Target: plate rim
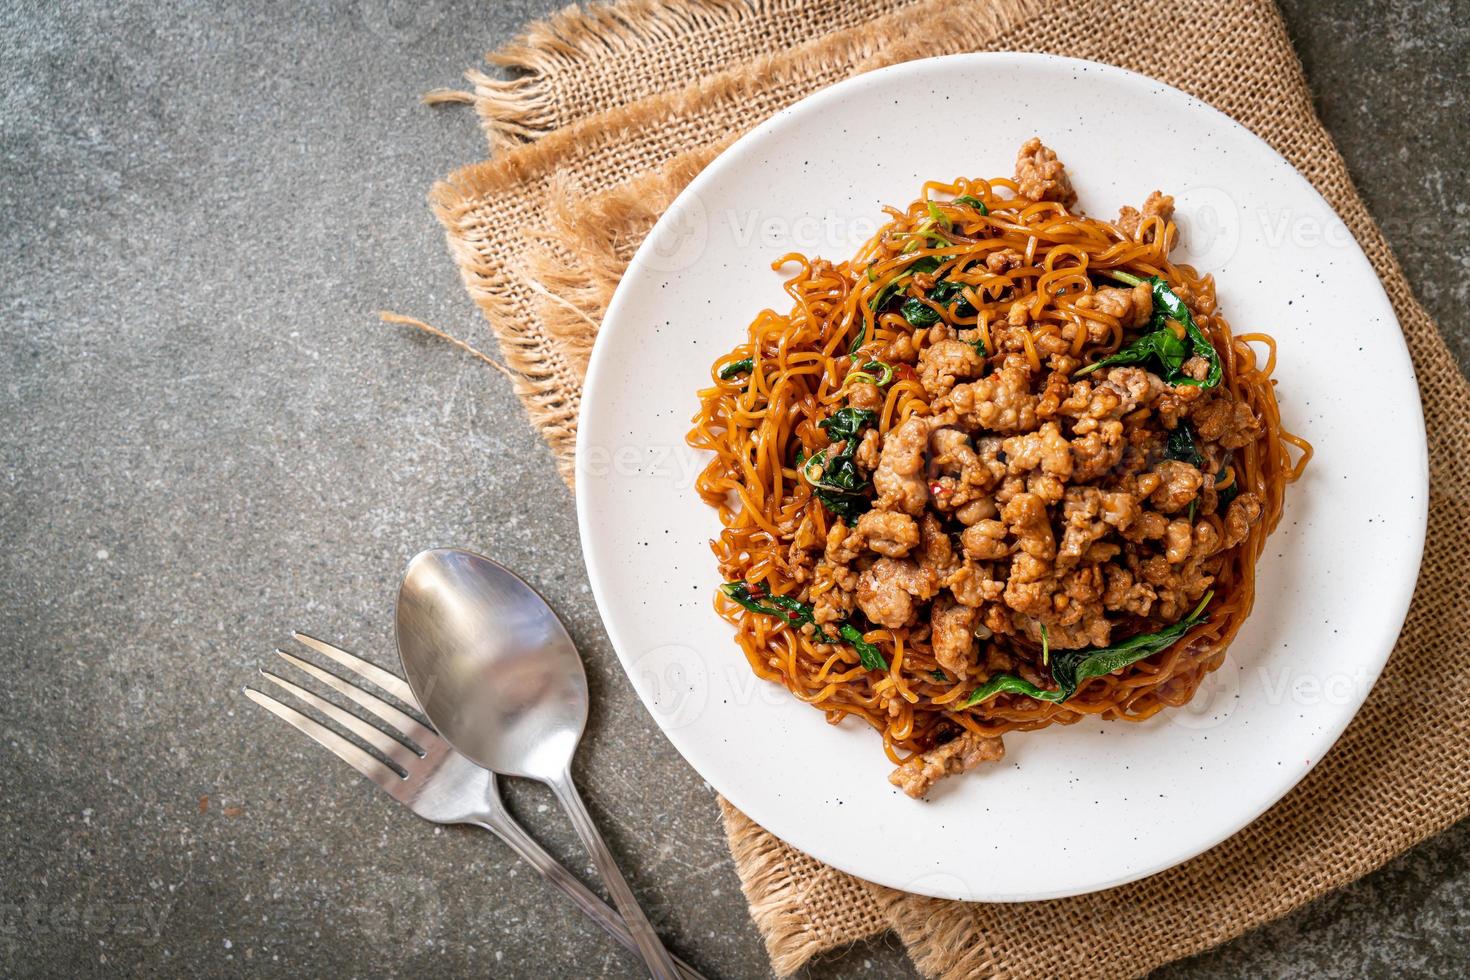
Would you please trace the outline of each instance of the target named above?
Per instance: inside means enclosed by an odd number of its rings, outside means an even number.
[[[696,175],[659,218],[630,261],[607,308],[590,357],[581,394],[573,473],[584,471],[587,427],[581,424],[583,413],[598,401],[609,347],[603,340],[617,330],[630,292],[625,285],[647,271],[648,256],[662,226],[674,219],[681,206],[738,161],[745,149],[797,112],[909,74],[921,75],[945,63],[1066,66],[1106,74],[1183,100],[1193,112],[1206,114],[1240,132],[1261,150],[1280,161],[1329,215],[1338,213],[1309,180],[1278,151],[1248,127],[1200,99],[1158,79],[1101,62],[1033,52],[969,52],[901,62],[839,81],[775,112],[732,143]],[[913,881],[902,884],[881,881],[877,883],[932,897],[990,903],[1050,900],[1094,893],[1141,880],[1192,860],[1248,827],[1295,789],[1332,749],[1366,702],[1392,653],[1417,586],[1427,532],[1429,472],[1422,399],[1401,324],[1380,278],[1354,235],[1348,254],[1369,271],[1383,310],[1395,329],[1396,349],[1414,382],[1414,403],[1419,466],[1415,471],[1412,575],[1405,575],[1395,594],[1383,597],[1390,614],[1381,620],[1387,640],[1371,664],[1369,683],[1362,685],[1361,696],[1310,741],[1314,750],[1307,766],[1288,774],[1257,808],[1241,810],[1241,818],[1226,831],[1173,850],[1160,861],[1115,878],[1074,887],[1024,893],[947,892],[935,884],[935,891],[915,890]],[[808,856],[854,877],[873,881],[840,856],[801,846],[774,832],[761,817],[767,805],[745,806],[728,792],[723,780],[691,758],[698,748],[670,728],[632,672],[631,663],[609,613],[611,606],[594,557],[600,552],[588,511],[590,495],[575,493],[576,511],[584,564],[600,618],[624,674],[663,735],[698,776],[769,833]]]

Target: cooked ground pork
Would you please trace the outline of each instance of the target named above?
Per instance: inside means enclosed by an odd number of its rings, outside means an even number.
[[[935,657],[942,668],[955,678],[965,677],[973,665],[976,645],[974,633],[979,617],[980,609],[947,599],[934,602],[931,620],[931,640]]]
[[[913,518],[904,513],[873,510],[862,515],[857,522],[855,531],[865,539],[869,548],[879,554],[895,558],[904,556],[919,543],[919,528]]]
[[[1015,180],[1022,196],[1035,201],[1057,201],[1070,208],[1076,203],[1077,197],[1064,166],[1053,151],[1043,145],[1039,138],[1033,137],[1025,142],[1021,148],[1016,161]]]
[[[1126,327],[1138,327],[1148,322],[1152,312],[1152,294],[1149,284],[1144,282],[1130,288],[1103,287],[1080,299],[1075,306],[1081,309],[1093,310],[1117,320]]]
[[[949,393],[958,380],[968,379],[978,374],[983,363],[979,354],[972,345],[958,340],[943,340],[928,347],[919,355],[919,372],[921,383],[931,397],[937,398]]]
[[[872,410],[877,410],[882,407],[884,398],[876,385],[868,383],[859,382],[849,385],[848,390],[849,404],[854,407]]]
[[[1054,370],[1034,371],[1018,355],[997,355],[1001,364],[986,375],[984,362],[967,343],[941,339],[919,353],[919,379],[933,399],[934,416],[910,416],[876,444],[865,434],[856,458],[871,470],[877,500],[851,529],[839,522],[830,530],[815,580],[837,582],[820,606],[819,620],[854,605],[875,624],[894,629],[927,623],[934,659],[958,677],[979,670],[975,631],[1021,632],[1036,640],[1043,625],[1057,650],[1108,644],[1115,621],[1127,616],[1173,619],[1183,614],[1213,582],[1220,552],[1241,542],[1262,513],[1258,497],[1242,492],[1220,516],[1223,534],[1207,518],[1219,508],[1215,473],[1232,452],[1260,435],[1261,424],[1248,406],[1221,390],[1169,386],[1143,367],[1119,366],[1076,379]],[[1107,288],[1093,308],[1132,326],[1147,316],[1152,304],[1146,290]],[[1171,428],[1192,424],[1208,472],[1184,460],[1164,458],[1163,445]]]
[[[1154,469],[1159,478],[1158,487],[1151,494],[1149,500],[1160,513],[1173,514],[1185,509],[1196,497],[1203,484],[1203,476],[1197,468],[1189,463],[1177,460],[1163,460]]]
[[[873,473],[873,484],[879,495],[878,510],[900,510],[914,516],[921,515],[928,500],[928,490],[924,477],[924,453],[928,440],[930,425],[926,419],[916,416],[910,418],[888,434],[883,445],[877,469]]]
[[[1115,283],[1113,255],[1141,252],[1121,237],[1146,244],[1173,211],[1173,199],[1154,191],[1140,209],[1124,208],[1114,229],[1101,227],[1107,253],[1039,255],[1040,236],[965,262],[960,254],[982,243],[973,223],[956,222],[943,246],[933,246],[934,227],[908,228],[888,256],[922,243],[933,263],[906,273],[902,288],[925,312],[900,311],[897,301],[870,302],[875,333],[847,360],[830,332],[821,333],[822,357],[853,366],[874,358],[894,369],[885,385],[825,376],[810,396],[827,416],[845,406],[870,411],[850,455],[860,486],[839,482],[811,490],[825,503],[803,513],[779,512],[780,552],[761,554],[765,526],[734,544],[802,585],[816,625],[803,625],[809,637],[838,624],[900,632],[888,645],[900,676],[880,676],[867,651],[819,647],[823,679],[867,665],[862,711],[891,719],[890,740],[905,747],[937,745],[896,769],[890,781],[919,798],[940,778],[1004,756],[1000,738],[975,735],[957,719],[991,725],[1018,724],[1017,702],[1001,701],[997,714],[956,715],[955,684],[978,685],[1003,670],[1043,687],[1058,683],[1041,652],[1100,648],[1179,621],[1239,558],[1235,550],[1280,501],[1263,498],[1240,468],[1267,431],[1267,421],[1240,394],[1240,376],[1206,389],[1211,363],[1186,335],[1184,354],[1155,337],[1151,354],[1120,357],[1135,362],[1096,367],[1098,358],[1137,340],[1156,323],[1153,285]],[[1028,215],[1056,211],[1027,201],[1075,205],[1076,194],[1057,155],[1033,138],[1018,155],[1014,180]],[[1171,287],[1208,334],[1214,312],[1210,286],[1170,273]],[[808,453],[822,445],[808,401],[769,404],[800,422],[794,432]],[[871,299],[890,265],[872,264],[863,298]],[[1146,278],[1153,262],[1128,260],[1127,269]],[[947,279],[966,288],[927,296]]]
[[[974,768],[984,762],[1001,760],[1004,756],[1004,746],[1001,738],[981,736],[970,732],[964,732],[951,741],[914,757],[894,770],[890,777],[890,782],[901,789],[910,797],[916,799],[922,798],[939,779]]]
[[[954,410],[969,429],[984,429],[996,432],[1029,431],[1035,427],[1038,396],[1031,392],[1030,375],[1021,365],[1010,365],[991,375],[970,383],[957,385],[938,403]]]
[[[877,499],[852,528],[838,522],[831,528],[815,570],[794,553],[790,564],[815,582],[831,583],[817,607],[820,622],[855,607],[877,626],[925,630],[935,661],[958,678],[986,671],[976,633],[1021,634],[1038,641],[1042,627],[1056,650],[1107,645],[1115,626],[1131,617],[1178,618],[1212,585],[1224,550],[1239,545],[1262,514],[1260,499],[1242,492],[1222,512],[1216,483],[1233,452],[1260,438],[1262,421],[1228,390],[1168,384],[1145,366],[1118,365],[1078,377],[1070,341],[1028,352],[1025,342],[1036,333],[1028,303],[1016,302],[990,332],[996,350],[986,357],[942,323],[903,347],[895,340],[888,348],[917,364],[914,374],[930,400],[930,414],[913,414],[879,438],[869,429],[854,458],[871,477]],[[1153,312],[1152,291],[1145,282],[1133,288],[1101,285],[1076,301],[1092,343],[1147,324]],[[1025,196],[1040,200],[1070,200],[1071,187],[1053,153],[1038,144],[1027,144],[1018,162],[1017,179]],[[1171,432],[1190,426],[1201,465],[1165,454]],[[869,384],[851,386],[850,404],[881,404],[882,395]],[[1136,215],[1167,215],[1173,202],[1155,194]],[[995,272],[1023,258],[996,259]]]
[[[866,471],[870,472],[876,469],[880,460],[881,438],[876,429],[869,429],[863,433],[855,456],[856,463]]]
[[[1141,211],[1130,206],[1123,206],[1116,223],[1121,230],[1130,237],[1137,238],[1143,221],[1148,218],[1159,217],[1166,221],[1173,215],[1174,199],[1155,190],[1147,198]]]
[[[932,598],[938,588],[938,577],[934,571],[909,560],[899,560],[885,557],[879,559],[858,577],[856,602],[870,620],[885,627],[896,628],[911,625],[917,618],[918,602]]]
[[[1240,448],[1256,440],[1260,435],[1262,427],[1249,405],[1222,395],[1201,398],[1191,409],[1190,416],[1201,439],[1211,442],[1217,442],[1226,449]]]

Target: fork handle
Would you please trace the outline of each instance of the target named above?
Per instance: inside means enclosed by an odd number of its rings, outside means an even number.
[[[627,949],[635,954],[640,952],[636,942],[619,914],[593,893],[546,851],[514,820],[507,815],[494,814],[485,818],[473,821],[475,825],[492,832],[503,841],[523,860],[535,869],[548,881],[560,889],[590,918]],[[684,980],[707,980],[694,967],[674,956],[674,962]]]

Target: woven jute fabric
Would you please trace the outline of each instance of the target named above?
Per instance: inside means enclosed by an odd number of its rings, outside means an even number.
[[[506,148],[638,99],[682,88],[691,81],[762,55],[784,51],[820,35],[858,27],[883,14],[915,6],[918,0],[627,0],[616,4],[568,10],[531,26],[521,37],[490,55],[488,60],[515,73],[511,80],[495,78],[475,69],[466,73],[474,93],[435,93],[428,101],[466,101],[474,103],[492,148]]]
[[[736,868],[777,973],[787,974],[818,953],[885,930],[896,930],[922,973],[948,977],[1136,974],[1225,941],[1342,885],[1470,813],[1470,708],[1465,637],[1470,635],[1470,581],[1462,573],[1464,542],[1469,540],[1470,389],[1360,200],[1333,143],[1319,122],[1277,9],[1267,0],[944,0],[816,2],[797,0],[629,0],[609,7],[565,12],[531,30],[496,59],[529,72],[513,83],[475,76],[474,101],[497,155],[459,171],[435,187],[431,197],[471,295],[489,320],[529,413],[569,480],[581,381],[602,312],[635,248],[681,187],[733,139],[778,109],[845,76],[914,58],[973,50],[1041,51],[1108,62],[1174,84],[1231,115],[1281,152],[1332,204],[1372,261],[1397,312],[1424,400],[1432,467],[1427,547],[1415,597],[1390,663],[1360,713],[1330,754],[1287,797],[1242,832],[1192,861],[1134,884],[1075,899],[1020,904],[967,904],[922,898],[871,885],[830,869],[776,839],[722,800],[721,808]]]

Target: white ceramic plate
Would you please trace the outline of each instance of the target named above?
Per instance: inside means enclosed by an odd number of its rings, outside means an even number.
[[[668,738],[712,786],[769,831],[824,862],[870,881],[933,896],[989,901],[1033,900],[1083,893],[1138,879],[1190,858],[1238,831],[1288,791],[1329,749],[1373,686],[1398,633],[1415,583],[1427,514],[1427,460],[1418,390],[1395,316],[1371,267],[1330,207],[1279,155],[1233,120],[1162,83],[1099,64],[1036,55],[984,54],[920,61],[867,74],[816,94],[764,123],[717,159],[687,189],[637,254],[608,311],[586,381],[577,454],[579,522],[590,579],[610,636],[636,689]],[[712,360],[744,339],[747,325],[761,307],[790,308],[771,260],[791,250],[844,259],[874,230],[881,204],[907,205],[927,178],[1010,175],[1018,146],[1038,134],[1067,163],[1085,210],[1106,218],[1158,188],[1177,196],[1184,260],[1217,275],[1220,303],[1237,331],[1266,330],[1279,340],[1279,395],[1287,427],[1313,441],[1317,452],[1262,560],[1256,609],[1220,668],[1190,705],[1140,725],[1096,722],[1008,736],[1005,762],[942,782],[927,801],[915,802],[891,787],[879,736],[857,720],[830,727],[819,712],[755,677],[710,602],[719,579],[708,545],[720,524],[691,489],[703,459],[683,441]]]

